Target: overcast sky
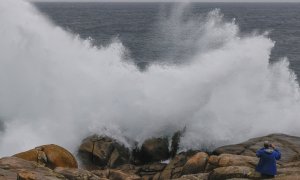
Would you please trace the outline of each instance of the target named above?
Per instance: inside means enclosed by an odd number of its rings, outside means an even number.
[[[188,0],[31,0],[34,1],[56,1],[63,2],[67,1],[86,2],[96,1],[97,2],[174,2],[172,1],[181,2],[185,2]],[[300,2],[300,0],[190,0],[188,1],[203,2],[279,2],[283,3],[290,2]]]

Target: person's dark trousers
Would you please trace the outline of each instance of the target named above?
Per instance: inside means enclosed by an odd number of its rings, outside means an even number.
[[[261,173],[261,178],[270,179],[270,178],[274,178],[275,176],[274,175],[262,174]]]

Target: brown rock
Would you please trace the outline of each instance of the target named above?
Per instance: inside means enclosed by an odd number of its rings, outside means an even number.
[[[289,167],[285,168],[278,168],[277,170],[277,174],[280,175],[280,174],[287,175],[298,175],[300,178],[300,167]]]
[[[78,166],[77,162],[75,158],[70,152],[63,148],[59,146],[52,144],[48,145],[46,145],[38,147],[39,148],[46,154],[47,158],[47,167],[54,168],[59,167],[74,168],[78,168]]]
[[[209,174],[207,173],[201,173],[197,174],[194,174],[184,175],[179,178],[173,180],[208,180],[208,178]]]
[[[21,158],[28,161],[33,161],[39,163],[41,165],[46,165],[47,161],[47,157],[45,153],[39,149],[33,149],[23,152],[13,155],[13,157],[16,157]]]
[[[114,145],[114,149],[111,155],[110,156],[108,163],[108,166],[111,167],[116,167],[123,164],[128,163],[129,163],[129,157],[130,159],[129,150],[125,148],[126,147],[120,145],[116,143]]]
[[[153,179],[155,175],[158,176],[157,174],[158,174],[164,170],[164,169],[167,165],[165,164],[156,162],[156,163],[147,164],[142,166],[140,166],[139,171],[137,173],[144,179],[148,178],[149,179]]]
[[[186,154],[185,153],[181,153],[181,154],[176,155],[175,158],[170,161],[170,162],[162,172],[160,175],[160,179],[162,180],[166,179],[179,178],[182,174],[183,167],[186,163],[188,158]]]
[[[300,180],[300,176],[298,175],[283,175],[281,176],[276,176],[275,179],[278,180]]]
[[[252,168],[244,166],[228,166],[226,167],[220,167],[215,169],[209,174],[209,178],[207,179],[216,180],[220,180],[234,178],[245,178],[256,179],[260,177],[260,175]]]
[[[161,173],[157,173],[153,176],[152,180],[159,180],[161,175]]]
[[[129,173],[133,174],[137,174],[141,171],[141,167],[136,166],[131,164],[123,164],[125,165],[118,166],[116,169]]]
[[[208,162],[206,167],[205,172],[209,172],[218,167],[219,165],[218,166],[219,157],[214,155],[213,155],[209,157]]]
[[[108,178],[109,174],[109,169],[104,169],[106,170],[93,170],[90,172],[101,178]]]
[[[17,173],[15,172],[3,169],[0,168],[0,180],[16,180],[17,178]]]
[[[258,163],[258,158],[249,156],[238,155],[228,154],[222,154],[219,156],[211,156],[209,159],[208,163],[213,165],[217,167],[235,166],[245,166],[255,168]]]
[[[183,175],[190,174],[194,174],[202,172],[204,172],[209,157],[207,153],[201,152],[200,152],[188,159],[188,160],[184,166],[183,165],[183,169],[182,173]]]
[[[280,176],[288,176],[292,175],[294,176],[296,175],[300,177],[300,161],[298,161],[294,162],[286,163],[280,166],[278,166],[277,170],[277,174]]]
[[[100,177],[99,177],[92,173],[86,170],[74,168],[65,168],[59,167],[54,170],[54,171],[58,173],[63,175],[70,180],[100,180]]]
[[[61,175],[46,167],[44,167],[35,162],[29,161],[27,161],[23,159],[15,157],[6,157],[0,159],[0,174],[3,174],[6,179],[10,179],[31,180],[59,180],[66,179],[65,177]],[[1,175],[0,178],[1,180]]]
[[[134,174],[129,174],[124,172],[120,170],[112,170],[112,168],[109,172],[109,177],[107,177],[111,180],[141,180],[141,177],[138,176]]]
[[[280,166],[280,167],[284,168],[293,167],[300,167],[300,161],[294,161],[296,162],[285,163]]]
[[[18,172],[18,176],[17,179],[24,180],[36,180],[37,178],[37,174],[33,172],[29,171],[23,171],[19,173]]]
[[[95,135],[93,135],[83,140],[83,141],[79,149],[79,156],[81,159],[84,165],[88,165],[93,164],[99,166],[104,166],[115,167],[120,166],[120,165],[129,163],[130,153],[129,155],[129,150],[122,145],[121,145],[115,140],[111,138]]]
[[[213,156],[210,156],[208,161],[210,165],[211,164],[217,166],[218,166],[219,159],[220,157],[215,155],[211,155]]]
[[[271,134],[271,135],[255,138],[239,144],[233,145],[224,146],[216,149],[213,153],[217,155],[224,154],[222,153],[231,154],[243,155],[252,156],[256,156],[256,151],[262,147],[264,141],[269,141],[277,146],[280,150],[282,154],[285,154],[279,162],[280,164],[283,163],[296,161],[300,160],[300,137],[291,136],[283,134]]]
[[[75,158],[70,152],[63,148],[59,146],[52,144],[48,145],[45,145],[37,147],[34,149],[13,155],[15,157],[21,158],[25,160],[32,161],[33,161],[50,168],[53,169],[57,167],[63,167],[76,168],[78,167],[77,162]]]

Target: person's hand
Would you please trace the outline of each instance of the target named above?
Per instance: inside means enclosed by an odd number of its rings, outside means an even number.
[[[274,149],[275,149],[275,145],[274,144],[270,144],[270,146]]]

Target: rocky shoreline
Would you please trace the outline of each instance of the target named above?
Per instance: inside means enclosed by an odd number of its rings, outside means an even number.
[[[131,150],[122,145],[112,138],[94,135],[83,140],[76,155],[77,159],[72,154],[62,147],[53,144],[40,146],[30,150],[16,154],[10,157],[4,157],[0,159],[0,180],[61,180],[65,179],[74,180],[103,180],[107,179],[118,180],[162,180],[166,179],[191,180],[254,179],[261,179],[259,174],[254,169],[259,160],[255,155],[256,150],[262,147],[262,142],[266,140],[273,142],[282,151],[282,158],[278,163],[278,174],[274,179],[287,180],[291,180],[300,179],[300,137],[291,136],[283,134],[272,134],[267,136],[255,138],[239,144],[224,146],[216,149],[210,153],[198,151],[192,151],[176,153],[180,136],[175,134],[172,141],[170,151],[168,140],[164,138],[154,138],[146,140],[141,147]]]

